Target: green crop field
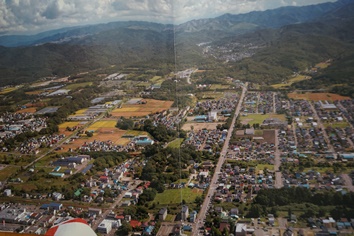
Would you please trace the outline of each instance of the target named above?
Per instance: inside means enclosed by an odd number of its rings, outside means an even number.
[[[90,82],[84,82],[82,83],[76,83],[70,84],[66,86],[65,85],[65,89],[69,89],[71,90],[76,89],[82,87],[90,86],[94,83]]]

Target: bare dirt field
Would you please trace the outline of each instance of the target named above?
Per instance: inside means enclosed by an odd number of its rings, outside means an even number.
[[[183,125],[182,130],[189,131],[192,129],[191,127],[193,126],[193,129],[196,130],[200,130],[205,129],[209,130],[216,129],[217,125],[220,124],[224,124],[224,122],[218,122],[212,123],[204,122],[206,123],[194,122],[188,122]]]
[[[347,100],[351,98],[344,96],[342,96],[337,94],[329,93],[302,93],[304,94],[296,93],[288,93],[288,97],[294,99],[316,101],[323,101],[325,100],[330,101],[343,100]]]

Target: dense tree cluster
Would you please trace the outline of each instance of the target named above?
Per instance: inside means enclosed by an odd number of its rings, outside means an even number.
[[[285,206],[293,204],[308,204],[320,207],[331,206],[337,206],[330,212],[331,216],[337,219],[341,217],[347,217],[351,218],[354,217],[354,193],[350,192],[342,195],[342,192],[329,191],[317,192],[313,193],[312,191],[306,188],[296,187],[292,188],[272,189],[261,190],[255,198],[254,203],[251,207],[249,212],[250,216],[263,215],[266,211],[266,207],[270,207]],[[304,216],[311,215],[310,212],[305,212]],[[311,211],[315,212],[313,207]]]

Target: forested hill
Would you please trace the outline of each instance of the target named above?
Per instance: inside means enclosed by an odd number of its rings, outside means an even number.
[[[320,72],[313,80],[304,81],[298,84],[293,84],[297,88],[312,88],[316,87],[329,88],[329,85],[338,84],[343,84],[344,87],[352,87],[354,65],[353,61],[354,55],[354,3],[350,3],[345,6],[328,13],[315,21],[299,24],[286,25],[278,29],[264,29],[249,33],[236,37],[230,37],[224,38],[213,44],[215,48],[224,45],[232,45],[236,44],[243,45],[251,44],[253,48],[258,45],[260,49],[251,57],[233,63],[229,63],[232,67],[230,74],[235,77],[261,83],[268,84],[280,83],[295,72],[303,71],[312,67],[319,62],[330,59],[334,60],[332,66]]]
[[[315,63],[331,58],[335,60],[333,67],[339,69],[332,72],[328,69],[327,78],[333,78],[333,73],[343,72],[343,77],[348,78],[346,73],[352,71],[341,66],[350,64],[345,62],[352,59],[354,33],[353,16],[353,0],[341,0],[336,2],[303,7],[288,7],[260,12],[237,15],[228,14],[212,19],[193,21],[177,26],[174,30],[174,26],[147,22],[120,22],[63,29],[39,34],[35,36],[23,37],[18,36],[12,45],[26,45],[31,44],[32,46],[0,47],[0,86],[34,81],[42,77],[55,75],[64,76],[79,72],[116,65],[122,66],[141,65],[174,64],[176,59],[179,67],[183,67],[215,64],[219,60],[212,55],[208,57],[203,54],[203,48],[198,44],[210,41],[212,46],[223,48],[233,44],[246,43],[259,48],[252,56],[240,61],[227,63],[225,69],[229,75],[243,79],[259,82],[271,83],[280,81],[294,72],[311,66]],[[9,43],[10,36],[0,37],[0,44]]]

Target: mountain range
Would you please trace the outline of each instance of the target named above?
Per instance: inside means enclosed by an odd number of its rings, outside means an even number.
[[[116,22],[94,25],[66,28],[44,32],[39,34],[30,36],[0,36],[0,85],[15,84],[36,80],[41,77],[55,75],[62,76],[84,71],[115,65],[123,65],[140,64],[151,65],[160,63],[171,64],[178,63],[181,67],[204,64],[216,59],[203,55],[203,48],[196,44],[208,42],[213,47],[243,42],[262,46],[253,56],[230,64],[230,74],[242,78],[254,80],[260,80],[270,83],[279,81],[285,76],[321,60],[331,58],[335,59],[334,65],[341,65],[339,61],[351,58],[354,41],[354,5],[352,0],[340,0],[340,1],[300,7],[284,7],[272,10],[235,15],[227,14],[215,18],[194,20],[178,25],[170,25],[138,21]]]

